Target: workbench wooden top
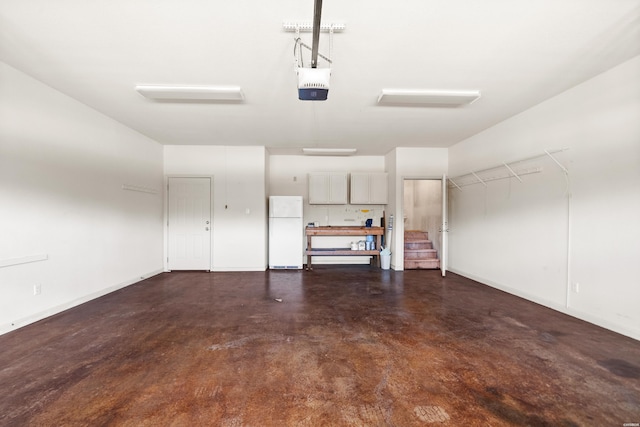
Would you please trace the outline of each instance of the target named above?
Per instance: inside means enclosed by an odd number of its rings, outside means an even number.
[[[311,227],[307,226],[305,231],[307,236],[322,235],[344,236],[379,235],[384,235],[384,228],[382,227],[349,226],[329,226]]]

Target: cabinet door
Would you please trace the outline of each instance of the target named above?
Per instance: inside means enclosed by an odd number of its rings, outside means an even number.
[[[329,199],[329,204],[347,204],[348,187],[347,186],[347,173],[331,173],[329,177],[330,184]]]
[[[372,173],[369,177],[369,203],[374,204],[388,204],[388,177],[387,173]]]
[[[388,177],[387,173],[351,173],[351,189],[350,204],[388,204]]]
[[[351,191],[350,198],[350,204],[369,204],[369,173],[351,173],[351,178],[350,187]]]
[[[309,173],[309,204],[347,204],[347,174],[342,172],[333,172],[329,173]]]
[[[329,175],[324,173],[310,173],[308,177],[309,199],[309,204],[324,204],[328,203],[329,199]]]

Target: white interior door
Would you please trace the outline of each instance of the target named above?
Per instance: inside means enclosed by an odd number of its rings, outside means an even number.
[[[447,179],[446,175],[443,175],[442,180],[442,224],[440,229],[441,233],[441,246],[440,265],[441,271],[443,278],[446,274],[447,266],[448,242],[448,206],[447,183]]]
[[[177,177],[168,179],[168,270],[211,270],[211,178],[206,177],[190,178]]]

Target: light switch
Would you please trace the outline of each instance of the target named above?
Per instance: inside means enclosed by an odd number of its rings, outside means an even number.
[[[250,208],[246,208],[245,212],[248,216],[251,212],[250,211]]]

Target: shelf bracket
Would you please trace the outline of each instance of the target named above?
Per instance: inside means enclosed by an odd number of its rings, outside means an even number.
[[[462,191],[462,189],[453,179],[449,178],[449,181],[457,188]]]
[[[565,175],[567,175],[569,174],[567,169],[547,150],[544,150],[546,154],[547,155],[562,169]]]
[[[517,178],[521,183],[523,182],[519,175],[515,173],[511,167],[506,163],[503,163],[503,164],[513,176]]]
[[[487,185],[476,173],[472,171],[471,174],[481,183],[486,187],[487,187]]]

